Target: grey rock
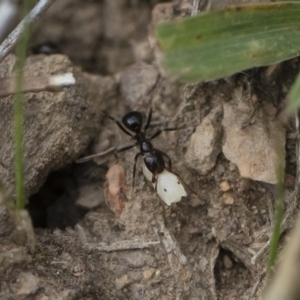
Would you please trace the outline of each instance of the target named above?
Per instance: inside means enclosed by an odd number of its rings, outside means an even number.
[[[222,127],[218,119],[222,112],[222,108],[223,107],[219,106],[203,119],[201,123],[196,129],[195,133],[191,136],[191,142],[186,153],[185,158],[188,166],[192,169],[196,170],[200,175],[206,175],[214,167],[216,163],[217,157],[221,151],[221,143]]]
[[[146,289],[145,285],[141,284],[135,284],[131,287],[132,293],[133,300],[134,299],[140,300],[144,299],[145,289]]]
[[[159,75],[157,69],[152,65],[140,62],[133,65],[126,69],[121,75],[121,90],[123,95],[125,99],[125,103],[130,107],[146,107],[150,105],[144,101],[146,101],[145,96],[150,92],[157,81]]]
[[[31,256],[27,254],[29,253],[25,247],[11,248],[16,246],[15,245],[11,246],[6,245],[6,247],[2,247],[1,249],[0,258],[0,274],[6,270],[8,268],[10,268],[15,265],[25,264],[31,261]]]
[[[125,264],[131,268],[140,268],[146,265],[153,267],[156,267],[155,262],[153,257],[141,251],[139,251],[133,252],[135,251],[128,253],[123,253],[119,255],[119,261]]]
[[[227,269],[231,269],[233,267],[233,263],[229,256],[225,255],[223,258],[223,263],[225,268]]]
[[[127,286],[131,283],[131,281],[128,276],[129,275],[122,275],[124,276],[117,278],[115,281],[117,291],[118,290],[120,290]]]
[[[27,272],[28,273],[22,273],[19,275],[18,282],[18,288],[16,291],[16,295],[23,297],[36,294],[37,292],[41,287],[40,279],[32,274]]]
[[[37,191],[50,171],[61,168],[76,159],[86,148],[92,139],[100,129],[101,111],[108,105],[115,104],[110,100],[115,92],[115,82],[112,78],[85,74],[73,66],[67,57],[62,55],[45,56],[41,55],[31,57],[26,61],[25,74],[36,76],[44,74],[60,74],[72,71],[76,80],[76,85],[56,93],[49,92],[29,93],[24,96],[24,152],[25,186],[27,196]],[[0,177],[8,192],[13,195],[15,183],[14,158],[13,105],[14,101],[13,96],[0,99],[0,126],[1,130],[0,141]],[[0,66],[0,77],[7,77],[14,76],[13,70],[15,66],[15,56],[9,55]]]
[[[79,193],[80,193],[79,197],[76,201],[76,205],[78,205],[81,207],[88,209],[92,209],[98,206],[103,203],[105,202],[103,191],[103,187],[98,184],[94,183],[89,183],[91,184],[85,184],[80,186],[79,189]]]
[[[225,142],[224,142],[222,150],[226,158],[237,166],[242,177],[273,184],[277,183],[277,178],[278,162],[285,158],[285,141],[286,131],[282,123],[279,118],[275,118],[269,117],[263,109],[256,113],[255,120],[251,125],[244,127],[245,122],[249,121],[249,112],[245,109],[232,103],[226,103],[224,106],[224,116],[223,121]],[[247,105],[243,102],[243,106]]]
[[[6,235],[9,235],[13,230],[15,226],[14,221],[12,217],[7,208],[9,199],[6,199],[5,191],[4,190],[1,185],[1,181],[0,183],[0,237],[2,237]]]

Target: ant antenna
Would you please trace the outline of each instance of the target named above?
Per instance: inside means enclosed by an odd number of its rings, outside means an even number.
[[[144,129],[144,133],[146,136],[146,132],[151,122],[152,116],[152,112],[153,112],[152,108],[150,108],[147,120],[147,122]]]

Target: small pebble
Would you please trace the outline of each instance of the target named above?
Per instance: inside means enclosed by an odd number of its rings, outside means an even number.
[[[19,274],[18,283],[19,287],[17,291],[16,290],[16,295],[23,299],[27,298],[28,295],[34,294],[41,288],[41,284],[40,279],[36,276],[30,273],[24,273],[26,272]]]
[[[144,280],[148,280],[151,279],[154,273],[154,270],[148,269],[143,271],[143,276]]]
[[[233,205],[234,203],[234,198],[232,194],[233,193],[227,192],[226,191],[223,195],[223,200],[226,205]]]
[[[199,198],[193,197],[192,197],[191,201],[189,203],[190,206],[195,208],[196,207],[200,206],[205,204],[205,201]]]
[[[229,191],[231,187],[230,186],[228,182],[229,181],[224,181],[220,183],[220,187],[221,191],[225,192]]]
[[[189,282],[187,281],[191,280],[192,276],[192,272],[190,270],[186,269],[184,269],[182,273],[181,271],[181,280],[183,280],[183,282]]]
[[[197,227],[190,227],[188,230],[189,234],[193,234],[191,235],[195,234],[199,234],[200,233],[200,229]]]
[[[228,257],[230,256],[224,255],[223,260],[224,267],[227,269],[231,269],[233,265],[232,260]]]
[[[292,175],[288,173],[286,173],[285,176],[285,186],[288,188],[293,188],[295,184],[295,180],[296,180],[295,176]]]
[[[82,270],[82,268],[81,264],[78,264],[73,267],[73,272],[76,273],[83,271]]]
[[[214,237],[218,236],[217,235],[216,232],[216,228],[214,227],[212,227],[211,231]]]
[[[208,208],[207,212],[207,216],[213,218],[218,217],[219,213],[219,209],[209,208]]]
[[[130,283],[130,281],[128,277],[128,275],[124,275],[120,277],[115,280],[116,286],[117,289],[120,290],[122,289]]]
[[[229,214],[230,216],[230,209],[226,208],[223,209],[224,215],[228,216]]]
[[[131,281],[132,280],[134,282],[138,282],[140,281],[142,276],[141,272],[137,271],[133,271],[129,273],[129,277]]]
[[[245,179],[241,179],[239,183],[238,191],[240,192],[244,192],[248,189],[250,185],[249,180]]]
[[[199,263],[201,272],[204,273],[206,270],[208,264],[208,260],[204,257],[202,258],[201,258]]]
[[[137,284],[132,287],[132,295],[134,299],[141,300],[144,298],[145,288],[145,286],[141,284]]]

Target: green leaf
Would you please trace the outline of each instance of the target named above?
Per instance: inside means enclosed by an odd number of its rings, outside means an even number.
[[[291,89],[289,93],[289,100],[288,104],[287,109],[286,108],[287,113],[292,113],[296,111],[300,106],[300,74],[299,74]]]
[[[197,16],[158,25],[155,31],[158,46],[161,52],[158,56],[161,64],[167,74],[180,78],[184,81],[191,81],[210,80],[224,77],[249,68],[272,64],[298,56],[300,49],[300,2],[277,2],[276,3],[258,4],[230,7],[220,11],[203,13]]]

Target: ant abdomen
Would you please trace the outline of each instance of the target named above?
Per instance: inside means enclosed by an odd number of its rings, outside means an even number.
[[[163,157],[158,152],[154,151],[152,154],[152,155],[144,157],[144,162],[146,166],[152,174],[159,174],[163,172],[165,168],[165,163]]]

